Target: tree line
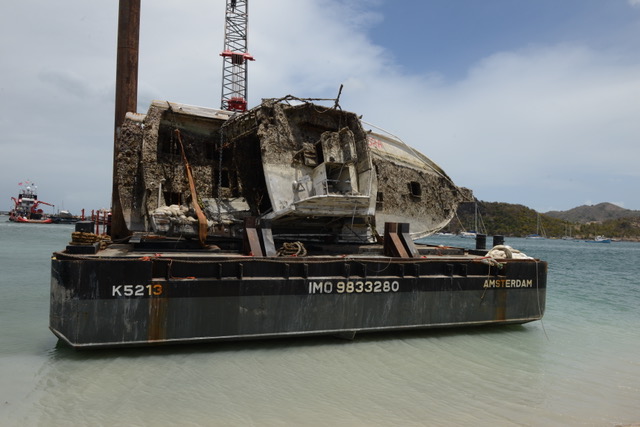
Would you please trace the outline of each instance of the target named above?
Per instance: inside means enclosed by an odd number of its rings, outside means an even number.
[[[456,216],[450,223],[446,230],[456,234],[465,231],[475,231],[490,235],[502,235],[510,237],[525,237],[532,234],[540,234],[550,238],[556,238],[571,237],[577,239],[592,239],[598,236],[624,240],[640,240],[640,218],[636,217],[625,218],[603,221],[592,221],[584,223],[567,221],[545,215],[523,205],[494,202],[479,201],[460,204]],[[474,230],[478,223],[478,230]]]

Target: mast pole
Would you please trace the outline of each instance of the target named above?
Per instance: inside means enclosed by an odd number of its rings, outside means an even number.
[[[119,151],[116,143],[127,112],[136,112],[137,105],[139,39],[140,17],[140,0],[119,0],[116,79],[114,139],[112,190],[112,213],[111,236],[115,238],[127,237],[128,233],[122,210],[117,182],[117,159]]]

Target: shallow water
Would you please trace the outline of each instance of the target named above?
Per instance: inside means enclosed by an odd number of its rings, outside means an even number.
[[[640,422],[640,243],[597,244],[556,240],[507,239],[506,244],[550,262],[546,312],[543,321],[516,326],[358,335],[353,342],[328,338],[312,338],[137,349],[77,352],[59,344],[48,328],[49,271],[50,253],[64,247],[70,238],[72,225],[13,224],[0,217],[0,379],[0,425],[16,426],[119,425],[384,425],[556,425],[609,426]],[[454,237],[432,237],[430,243],[464,246],[474,242]]]

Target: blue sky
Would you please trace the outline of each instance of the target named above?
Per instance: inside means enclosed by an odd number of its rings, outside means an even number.
[[[632,27],[638,25],[637,14],[632,13],[629,2],[612,0],[480,0],[472,1],[450,0],[410,1],[388,1],[379,1],[380,22],[372,27],[369,32],[372,42],[385,47],[394,53],[398,62],[411,72],[434,71],[440,73],[449,80],[463,78],[470,66],[497,52],[518,50],[530,45],[555,45],[561,43],[584,43],[596,48],[610,48],[621,43],[632,43],[624,33],[635,34]]]
[[[249,51],[258,59],[249,69],[250,105],[256,105],[262,99],[290,94],[302,97],[334,97],[343,83],[341,106],[394,133],[441,165],[458,185],[471,188],[480,200],[523,204],[542,212],[608,201],[630,209],[640,209],[638,160],[640,155],[640,0],[251,0],[250,5]],[[0,17],[0,150],[0,194],[7,209],[20,181],[31,180],[39,186],[40,198],[76,213],[110,206],[117,1],[107,0],[51,2],[47,0],[27,0],[6,4]],[[144,112],[153,98],[213,107],[219,107],[224,0],[142,0],[139,112]]]

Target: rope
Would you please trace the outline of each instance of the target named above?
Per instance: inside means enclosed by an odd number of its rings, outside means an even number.
[[[72,232],[72,239],[69,245],[91,245],[95,243],[100,243],[100,248],[103,249],[111,242],[110,236],[106,235],[98,235],[93,233],[81,232]]]
[[[535,263],[536,267],[536,288],[537,300],[540,318],[540,322],[542,327],[543,332],[548,342],[549,341],[550,341],[549,337],[546,331],[545,325],[544,325],[542,317],[543,315],[540,302],[539,278],[539,273],[538,271],[539,267],[539,263],[536,259]]]
[[[292,256],[296,257],[300,256],[302,257],[307,255],[307,251],[303,243],[298,241],[296,242],[284,242],[282,247],[278,250],[277,255],[280,256]]]

